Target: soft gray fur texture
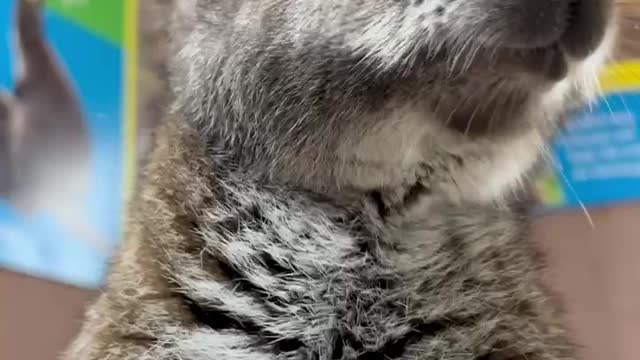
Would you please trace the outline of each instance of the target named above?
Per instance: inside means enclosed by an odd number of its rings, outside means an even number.
[[[539,259],[526,237],[526,218],[508,205],[534,163],[543,157],[545,145],[565,112],[593,94],[597,71],[609,54],[615,32],[613,4],[605,0],[183,0],[177,3],[162,2],[174,17],[171,70],[176,105],[159,133],[144,183],[132,203],[128,232],[103,293],[89,311],[84,327],[65,357],[70,360],[298,360],[315,359],[532,360],[568,360],[576,358],[557,306],[539,282]]]

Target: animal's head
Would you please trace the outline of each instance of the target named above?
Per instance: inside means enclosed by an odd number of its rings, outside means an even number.
[[[570,107],[594,94],[597,72],[610,53],[614,35],[613,0],[192,0],[181,2],[181,25],[177,30],[179,53],[173,65],[179,112],[194,120],[225,148],[237,150],[239,161],[248,167],[295,182],[333,184],[363,188],[393,187],[406,180],[422,165],[435,172],[433,186],[469,188],[458,192],[465,196],[480,190],[482,198],[493,198],[518,179],[538,156],[550,132]]]

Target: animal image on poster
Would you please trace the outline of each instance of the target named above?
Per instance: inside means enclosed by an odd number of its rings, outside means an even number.
[[[54,214],[68,226],[87,238],[95,238],[90,229],[81,229],[82,199],[86,192],[91,163],[89,136],[81,106],[70,80],[43,36],[42,21],[39,6],[28,1],[20,1],[17,16],[17,81],[14,95],[3,93],[3,126],[2,141],[5,154],[1,166],[5,171],[1,193],[11,206],[23,215],[28,216],[41,211]]]
[[[122,4],[99,2],[79,2],[15,0],[0,5],[0,31],[6,34],[5,51],[0,50],[0,100],[0,266],[81,286],[95,287],[99,284],[107,258],[119,239],[123,192],[124,123],[125,101],[122,46],[117,43],[123,30],[111,28],[111,39],[99,31],[82,26],[88,22],[77,14],[86,14],[90,6],[108,6],[121,13]],[[122,27],[122,20],[115,18],[115,26]]]

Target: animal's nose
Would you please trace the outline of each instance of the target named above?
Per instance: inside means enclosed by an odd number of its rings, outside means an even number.
[[[501,13],[508,29],[504,35],[503,43],[506,47],[526,49],[540,48],[558,44],[564,48],[569,55],[579,58],[585,57],[597,47],[601,41],[606,29],[611,7],[611,0],[521,0],[517,1],[499,1],[497,6],[503,9],[497,9]]]
[[[499,1],[494,3],[494,9],[502,18],[502,22],[506,25],[504,29],[504,44],[506,47],[528,49],[545,47],[556,43],[562,36],[568,26],[567,21],[571,8],[569,0],[526,0],[508,1]]]
[[[583,58],[587,56],[596,49],[601,42],[605,34],[612,9],[612,0],[574,0],[569,3],[568,22],[568,26],[563,35],[560,42],[563,48],[572,56],[578,58]]]

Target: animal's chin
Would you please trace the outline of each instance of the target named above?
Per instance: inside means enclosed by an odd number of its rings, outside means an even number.
[[[569,99],[578,98],[577,94],[556,94],[560,96],[554,104],[543,105],[541,99],[559,83],[567,78],[571,71],[569,57],[558,44],[547,47],[529,50],[506,50],[498,52],[491,63],[475,63],[475,68],[468,72],[468,82],[458,96],[450,96],[444,110],[439,110],[439,116],[447,128],[471,137],[484,137],[499,134],[512,134],[519,131],[526,131],[550,120],[546,116],[556,116],[569,107]],[[580,92],[580,89],[572,87],[566,90]],[[548,109],[544,106],[558,107],[556,109]]]
[[[494,135],[506,135],[543,127],[549,128],[548,121],[557,122],[569,110],[585,103],[591,91],[581,87],[589,85],[588,78],[595,78],[595,73],[603,60],[608,44],[606,38],[598,44],[590,44],[588,49],[571,49],[562,42],[556,42],[546,46],[535,48],[504,48],[479,50],[470,61],[458,70],[455,80],[444,80],[445,87],[434,107],[438,117],[447,128],[469,137],[490,137]],[[568,86],[555,86],[563,83]]]
[[[493,74],[481,73],[471,75],[463,82],[451,88],[447,89],[449,93],[440,97],[433,107],[442,124],[448,129],[469,137],[485,137],[493,135],[505,135],[520,131],[529,129],[537,124],[528,115],[531,111],[532,105],[541,100],[543,94],[551,89],[556,82],[545,78],[536,80],[529,75],[522,76],[522,70],[509,69],[499,73],[495,72]],[[540,111],[541,116],[546,112]]]
[[[537,83],[546,83],[551,84],[561,80],[567,75],[569,68],[569,64],[568,57],[560,44],[553,44],[545,47],[524,50],[520,49],[507,49],[499,50],[496,56],[496,61],[495,65],[506,72],[513,72],[514,76],[524,76]]]
[[[523,120],[527,103],[527,99],[513,97],[513,99],[509,99],[504,102],[496,100],[489,100],[486,102],[475,101],[455,108],[443,119],[445,126],[449,129],[472,138],[489,136],[497,134],[509,134],[531,124]]]

